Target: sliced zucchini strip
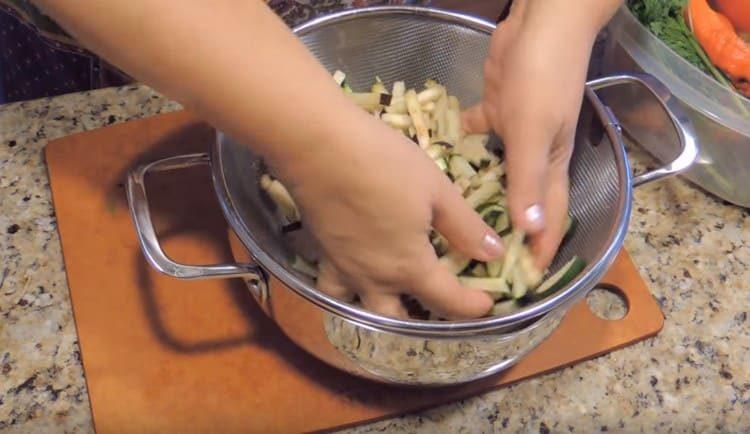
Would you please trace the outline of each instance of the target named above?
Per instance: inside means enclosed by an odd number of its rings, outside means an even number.
[[[511,292],[506,281],[500,278],[474,277],[464,277],[459,277],[459,282],[464,286],[482,290],[490,294],[497,300],[511,296]]]
[[[416,134],[418,143],[424,150],[430,145],[430,139],[428,130],[421,107],[418,101],[416,92],[412,89],[411,89],[406,92],[405,97],[408,113],[411,118]]]
[[[535,266],[533,256],[525,242],[525,233],[512,227],[505,196],[506,175],[502,152],[497,153],[488,149],[490,136],[486,134],[466,134],[461,125],[461,106],[459,100],[434,79],[426,80],[422,89],[408,89],[404,81],[394,81],[389,89],[379,77],[375,77],[368,91],[353,92],[343,71],[338,70],[333,73],[333,79],[353,102],[419,145],[451,181],[470,206],[475,209],[484,222],[502,238],[507,251],[501,259],[487,262],[473,260],[450,247],[448,240],[435,230],[430,231],[429,240],[441,265],[459,278],[460,284],[488,292],[496,302],[490,315],[506,315],[515,312],[531,301],[547,296],[563,288],[585,269],[586,264],[580,257],[574,257],[556,272],[545,278],[545,273]],[[267,174],[261,177],[261,186],[273,201],[284,219],[281,232],[294,236],[290,233],[302,228],[298,209],[287,189],[278,181]],[[292,262],[293,268],[315,279],[318,272],[316,266],[297,255]],[[569,214],[564,223],[565,240],[575,231],[576,219]],[[443,320],[430,313],[429,319]]]
[[[260,182],[262,187],[278,207],[287,220],[291,222],[300,220],[300,215],[296,204],[292,197],[283,184],[278,181],[273,179],[265,173],[261,178]]]
[[[536,295],[544,295],[553,293],[561,289],[574,279],[585,269],[586,265],[585,261],[578,256],[574,256],[556,272],[541,283],[534,291]]]

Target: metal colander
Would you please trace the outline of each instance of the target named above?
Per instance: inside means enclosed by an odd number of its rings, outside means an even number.
[[[551,334],[574,301],[585,295],[604,273],[621,247],[630,214],[632,186],[686,170],[696,157],[697,149],[690,125],[663,86],[648,76],[621,75],[589,81],[576,133],[575,150],[570,167],[571,187],[571,211],[579,223],[553,263],[552,272],[576,253],[589,265],[575,280],[555,294],[508,316],[455,322],[403,320],[381,316],[316,291],[313,282],[295,272],[289,263],[295,249],[281,233],[280,224],[271,204],[261,192],[259,180],[263,170],[262,160],[243,145],[218,132],[211,154],[193,154],[168,158],[136,168],[128,178],[128,199],[144,257],[160,272],[182,279],[243,278],[259,305],[297,345],[329,364],[356,375],[390,383],[414,385],[447,385],[474,380],[508,368]],[[493,25],[467,16],[421,8],[387,7],[342,12],[310,22],[294,30],[329,70],[344,69],[353,88],[365,88],[376,75],[389,84],[396,80],[405,80],[409,86],[418,87],[431,77],[446,85],[466,106],[479,100],[482,89],[482,70]],[[179,264],[163,254],[149,214],[144,179],[148,172],[177,169],[198,164],[209,164],[218,201],[234,234],[233,253],[239,263],[202,266]],[[594,92],[600,87],[625,83],[643,84],[673,125],[679,149],[673,161],[661,168],[631,179],[617,120]]]
[[[308,24],[297,29],[297,34],[329,71],[339,69],[347,73],[347,78],[353,89],[368,89],[375,76],[379,76],[386,84],[403,79],[408,87],[421,88],[426,80],[432,78],[445,85],[451,94],[456,95],[465,108],[480,101],[483,87],[483,66],[488,52],[492,28],[482,21],[470,21],[464,16],[455,20],[449,15],[422,10],[399,8],[352,12],[337,19]],[[590,263],[595,263],[606,247],[614,241],[618,231],[622,232],[628,213],[630,178],[622,150],[608,139],[600,146],[592,146],[589,137],[581,137],[571,166],[571,212],[579,221],[578,228],[557,257],[552,270],[564,263],[576,253]],[[597,121],[587,113],[582,117],[586,122]]]
[[[147,259],[159,270],[178,278],[244,277],[261,303],[267,298],[268,282],[277,282],[327,313],[368,328],[416,336],[455,337],[518,329],[554,310],[562,312],[594,286],[614,259],[622,244],[630,215],[632,186],[683,171],[695,160],[697,148],[689,122],[673,104],[665,87],[649,76],[619,75],[588,82],[576,135],[575,148],[570,167],[571,191],[570,208],[579,224],[560,250],[551,268],[552,272],[576,254],[588,263],[585,270],[567,286],[549,297],[508,316],[449,322],[393,319],[379,315],[318,292],[311,281],[295,271],[290,263],[294,250],[281,234],[280,222],[258,184],[264,164],[248,147],[220,133],[210,156],[186,156],[152,164],[137,170],[129,185],[132,212]],[[421,87],[427,79],[436,79],[458,97],[464,107],[480,101],[483,85],[483,67],[494,25],[465,15],[417,7],[376,7],[341,12],[315,20],[296,28],[295,32],[329,71],[344,70],[353,89],[367,88],[376,75],[388,85],[397,80],[404,80],[409,87]],[[163,170],[210,161],[216,193],[230,226],[257,265],[233,264],[205,267],[187,266],[173,262],[161,251],[149,218],[141,179],[148,170]],[[595,93],[597,88],[624,83],[643,84],[673,123],[676,141],[681,146],[673,161],[661,168],[632,179],[617,120]]]
[[[293,252],[280,234],[279,222],[258,188],[260,161],[247,147],[223,137],[216,146],[214,159],[223,179],[219,186],[231,206],[226,209],[229,220],[239,226],[238,235],[263,266],[309,299],[343,315],[401,329],[415,327],[422,331],[476,331],[481,328],[512,324],[539,315],[559,305],[566,305],[586,293],[604,273],[613,260],[623,241],[630,213],[632,179],[616,119],[594,94],[594,89],[608,84],[635,81],[654,86],[653,95],[664,95],[662,87],[647,78],[621,76],[592,82],[587,89],[577,131],[576,146],[570,167],[571,189],[570,211],[578,221],[577,227],[560,250],[550,270],[554,271],[574,255],[580,256],[589,265],[578,278],[555,295],[508,317],[448,323],[390,320],[339,302],[315,291],[310,282],[291,268],[289,260]],[[379,7],[350,11],[319,19],[298,27],[295,32],[329,71],[339,69],[347,73],[347,80],[354,89],[367,89],[376,75],[387,84],[403,79],[409,87],[421,87],[426,80],[432,78],[443,84],[466,106],[480,101],[483,85],[483,66],[494,26],[484,21],[457,14],[416,7]],[[669,166],[664,173],[641,175],[644,181],[674,173],[677,169]]]
[[[456,95],[464,107],[472,105],[480,100],[483,86],[483,66],[489,47],[491,29],[482,21],[452,20],[450,15],[422,10],[406,9],[388,10],[374,9],[370,11],[356,11],[335,20],[303,26],[296,30],[301,39],[330,72],[339,69],[347,73],[349,83],[355,89],[367,89],[376,75],[388,84],[403,79],[408,87],[421,88],[426,80],[432,78],[447,86],[451,94]],[[589,137],[581,137],[571,169],[572,186],[571,212],[579,221],[579,227],[552,264],[553,271],[576,253],[590,263],[594,263],[628,217],[629,189],[623,187],[630,184],[627,167],[618,160],[616,150],[611,142],[592,147]],[[592,122],[591,113],[586,113],[585,121]]]

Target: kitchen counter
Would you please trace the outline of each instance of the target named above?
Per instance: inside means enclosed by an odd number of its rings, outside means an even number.
[[[666,316],[665,328],[657,337],[574,367],[427,412],[356,428],[350,432],[491,432],[503,429],[514,432],[594,432],[716,431],[737,432],[750,427],[750,335],[747,318],[750,305],[750,231],[745,219],[749,213],[707,195],[679,179],[671,179],[636,190],[631,224],[626,246]],[[0,106],[0,335],[0,432],[93,432],[91,417],[42,150],[49,140],[69,134],[180,108],[145,87],[133,86]],[[647,160],[639,151],[633,150],[637,168]]]

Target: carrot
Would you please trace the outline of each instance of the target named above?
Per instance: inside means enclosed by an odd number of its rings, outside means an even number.
[[[721,13],[729,19],[740,33],[745,33],[750,35],[750,1],[746,0],[713,0],[713,3],[716,7],[717,11]]]
[[[690,0],[686,9],[686,20],[699,43],[713,64],[723,71],[741,94],[750,97],[750,46],[735,30],[733,25],[726,17],[712,9],[707,0]]]

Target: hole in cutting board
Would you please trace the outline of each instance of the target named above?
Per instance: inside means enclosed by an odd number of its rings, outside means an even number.
[[[612,285],[608,285],[600,284],[590,291],[586,298],[587,304],[590,310],[598,317],[607,320],[613,321],[622,319],[628,314],[629,308],[629,304],[627,298],[622,290]]]

